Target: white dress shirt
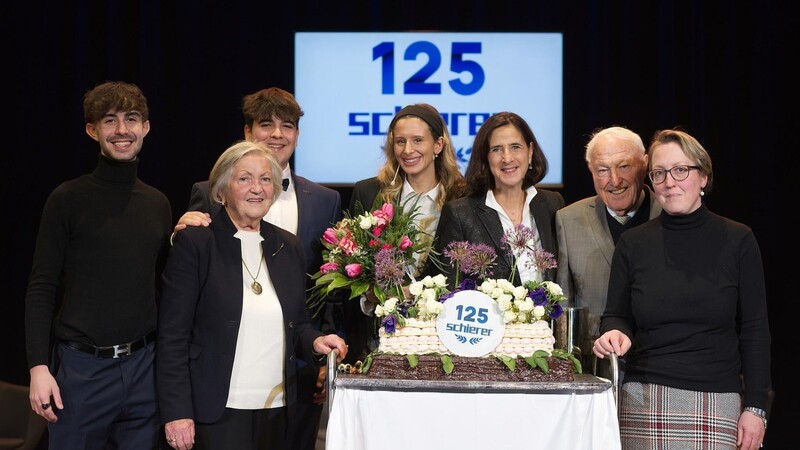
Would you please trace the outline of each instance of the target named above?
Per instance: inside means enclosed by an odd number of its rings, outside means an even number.
[[[526,196],[523,207],[521,224],[531,228],[534,234],[533,240],[527,244],[541,250],[541,240],[537,230],[535,221],[530,212],[530,203],[537,193],[535,186],[531,186],[525,190]],[[530,257],[529,252],[523,252],[516,260],[516,269],[520,275],[520,280],[523,282],[534,280],[535,281],[542,281],[543,275],[532,262]],[[505,233],[513,230],[516,226],[500,204],[496,200],[492,190],[487,191],[485,205],[497,211]],[[502,251],[508,251],[507,247],[499,250]]]

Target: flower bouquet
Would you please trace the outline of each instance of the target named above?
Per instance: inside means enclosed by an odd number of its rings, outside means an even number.
[[[429,251],[430,239],[420,239],[424,233],[417,228],[414,221],[416,210],[415,205],[384,203],[372,212],[365,212],[353,217],[347,216],[323,233],[321,240],[324,247],[322,254],[324,263],[312,277],[315,282],[308,300],[308,308],[315,316],[324,304],[324,299],[335,290],[349,290],[349,299],[358,297],[370,290],[382,306],[388,295],[403,297],[402,287],[408,279],[408,274],[416,262],[415,254]]]

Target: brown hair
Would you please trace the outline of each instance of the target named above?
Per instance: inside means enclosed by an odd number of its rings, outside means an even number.
[[[299,122],[304,113],[292,94],[282,89],[275,87],[270,87],[245,96],[242,98],[242,109],[245,125],[251,128],[257,122],[270,119],[274,116],[285,122],[290,122],[299,128]]]
[[[99,84],[84,94],[83,101],[84,118],[86,123],[96,124],[110,112],[125,112],[136,111],[140,113],[143,121],[149,120],[149,111],[146,98],[138,86],[134,84],[118,81],[108,81]]]
[[[527,170],[522,185],[523,190],[541,181],[547,173],[548,167],[547,160],[533,132],[525,120],[515,113],[509,112],[501,112],[493,115],[483,123],[477,133],[473,144],[471,157],[465,175],[470,194],[482,194],[495,187],[495,181],[490,169],[488,159],[491,135],[494,130],[507,125],[511,125],[521,132],[524,141],[533,147],[531,164],[532,168]]]

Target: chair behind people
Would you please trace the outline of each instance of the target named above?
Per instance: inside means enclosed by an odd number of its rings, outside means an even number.
[[[36,448],[47,426],[47,421],[33,412],[30,405],[29,396],[29,387],[0,381],[0,450],[31,450]]]

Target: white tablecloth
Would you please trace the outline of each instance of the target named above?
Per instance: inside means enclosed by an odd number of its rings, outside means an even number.
[[[503,392],[424,392],[346,388],[337,388],[331,407],[327,430],[326,450],[426,450],[485,450],[554,449],[575,450],[583,449],[612,450],[620,449],[619,432],[615,402],[611,388],[600,392],[531,393]]]

